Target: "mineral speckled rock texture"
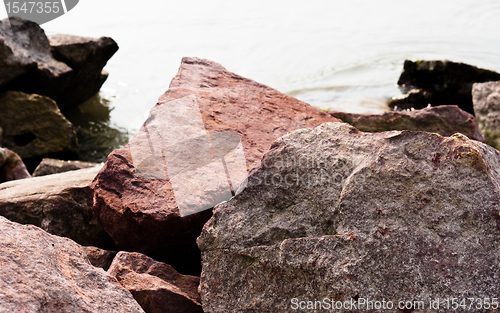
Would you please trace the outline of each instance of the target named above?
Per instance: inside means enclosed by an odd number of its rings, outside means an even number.
[[[297,130],[277,140],[263,159],[262,165],[250,174],[247,188],[234,198],[215,207],[213,216],[206,224],[198,240],[203,262],[200,290],[204,312],[293,312],[291,299],[306,300],[333,299],[337,301],[366,298],[390,301],[444,298],[491,297],[500,293],[500,255],[499,180],[500,152],[459,134],[448,137],[423,132],[397,131],[378,133],[364,133],[346,124],[326,123],[312,129]]]
[[[71,240],[49,234],[34,226],[16,224],[0,216],[0,312],[21,312],[68,313],[97,312],[108,313],[117,312],[140,313],[144,312],[129,292],[122,287],[115,279],[105,273],[103,269],[94,268],[88,261],[84,252],[80,246]]]
[[[122,250],[137,251],[171,265],[182,274],[199,275],[201,268],[201,260],[196,241],[204,224],[211,216],[211,209],[185,216],[181,216],[174,194],[171,182],[168,178],[164,179],[149,178],[139,175],[132,158],[131,147],[146,154],[152,149],[150,144],[156,147],[161,146],[162,142],[149,142],[155,138],[146,136],[143,132],[137,134],[125,147],[116,150],[109,155],[103,168],[94,181],[92,187],[95,191],[94,200],[94,209],[102,225]],[[248,171],[257,165],[274,140],[291,131],[306,127],[314,127],[325,122],[339,121],[324,112],[305,103],[266,86],[228,71],[220,65],[212,61],[195,58],[183,58],[178,72],[172,81],[169,88],[151,111],[150,119],[159,119],[163,117],[155,115],[162,108],[187,98],[196,100],[206,131],[235,134],[240,138],[243,147]],[[165,173],[162,160],[157,171]],[[148,166],[149,171],[153,171],[153,166]]]

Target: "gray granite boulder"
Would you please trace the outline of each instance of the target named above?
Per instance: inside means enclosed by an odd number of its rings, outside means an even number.
[[[475,115],[481,129],[485,136],[485,143],[489,144],[497,149],[500,149],[500,81],[495,82],[477,83],[473,85],[472,93]]]
[[[301,129],[277,139],[263,158],[261,165],[250,174],[247,188],[231,199],[215,207],[198,240],[203,262],[200,290],[204,312],[295,312],[299,306],[306,308],[309,301],[321,301],[323,310],[346,300],[349,308],[337,311],[371,311],[361,304],[363,300],[392,302],[392,312],[398,312],[400,301],[424,301],[425,311],[429,311],[429,299],[446,298],[492,298],[500,293],[500,215],[500,152],[484,144],[458,134],[448,137],[423,132],[399,131],[376,133],[364,133],[347,124],[325,123],[313,129]],[[351,299],[357,306],[355,310],[350,303]]]
[[[144,312],[129,292],[103,270],[90,265],[82,248],[72,240],[52,235],[32,225],[22,225],[9,221],[0,216],[0,312],[23,312],[66,313],[97,312],[108,313],[117,312],[140,313]]]

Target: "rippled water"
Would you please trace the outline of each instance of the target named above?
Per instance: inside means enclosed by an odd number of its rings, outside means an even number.
[[[85,36],[112,36],[121,48],[105,68],[111,73],[100,94],[109,110],[109,121],[103,124],[133,135],[137,129],[132,123],[134,119],[148,111],[165,91],[176,72],[183,56],[195,56],[219,62],[229,70],[263,83],[321,108],[357,112],[375,112],[387,110],[386,100],[399,94],[396,84],[405,59],[449,59],[500,71],[500,37],[497,33],[500,28],[500,1],[444,0],[439,1],[369,0],[334,1],[237,1],[222,0],[166,1],[84,0],[67,14],[43,26],[47,33],[68,33]],[[113,144],[121,142],[108,139],[99,141]],[[103,136],[112,136],[112,132],[102,131]]]

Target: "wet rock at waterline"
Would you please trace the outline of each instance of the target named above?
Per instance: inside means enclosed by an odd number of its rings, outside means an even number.
[[[183,274],[197,274],[201,271],[199,251],[195,242],[203,226],[212,214],[210,208],[221,201],[227,200],[246,176],[241,177],[241,167],[245,173],[258,164],[262,156],[274,140],[290,131],[306,127],[313,127],[325,122],[338,120],[318,109],[266,86],[228,71],[217,63],[196,58],[183,58],[178,74],[174,78],[165,94],[161,96],[141,131],[124,148],[116,150],[109,155],[103,168],[92,185],[95,191],[94,209],[105,229],[123,250],[140,252],[171,265]],[[176,176],[197,186],[205,182],[204,188],[189,189],[189,185],[179,189],[187,196],[176,199],[171,168],[164,166],[163,159],[172,164]],[[184,201],[187,208],[208,208],[204,211],[187,215],[179,210],[178,201]],[[198,177],[209,177],[207,168],[216,173],[207,180]],[[188,118],[180,113],[180,109],[190,112]],[[238,172],[233,176],[232,165],[237,165]],[[207,130],[213,137],[213,142],[207,140]],[[214,160],[206,151],[213,151]],[[207,181],[214,183],[205,189]],[[225,136],[238,140],[224,140]],[[197,150],[189,149],[194,144]],[[169,120],[176,123],[162,123]],[[229,154],[235,157],[225,158]]]
[[[58,174],[13,181],[0,184],[0,215],[18,223],[35,225],[52,234],[70,238],[80,244],[108,248],[114,248],[112,241],[98,222],[92,210],[93,192],[89,186],[101,167],[97,167]]]
[[[0,183],[6,182],[8,181],[29,178],[31,177],[24,164],[20,157],[14,152],[8,149],[0,147]]]
[[[107,273],[116,278],[124,288],[130,291],[136,300],[147,313],[203,313],[200,302],[201,300],[198,292],[199,278],[194,276],[182,275],[175,271],[170,265],[156,261],[142,254],[126,252],[121,251],[117,254]]]
[[[73,69],[74,75],[69,86],[55,99],[64,109],[74,107],[82,103],[93,96],[98,92],[109,75],[102,70],[108,61],[118,49],[118,45],[112,38],[106,37],[102,37],[98,39],[68,35],[58,34],[48,36],[54,58],[65,63]]]
[[[249,176],[247,188],[234,198],[215,207],[213,216],[205,226],[197,242],[202,252],[203,266],[200,287],[204,312],[291,312],[294,298],[302,300],[327,298],[334,301],[347,301],[360,298],[392,301],[440,299],[452,296],[459,298],[487,298],[500,293],[500,285],[496,283],[500,275],[500,200],[499,182],[500,152],[482,143],[471,140],[461,134],[445,137],[424,132],[396,131],[377,133],[364,133],[347,124],[325,123],[313,129],[298,130],[277,140],[263,159],[262,165]]]
[[[129,292],[103,270],[92,266],[88,261],[82,248],[74,242],[68,239],[52,235],[34,226],[21,225],[7,220],[0,216],[0,312],[36,312],[59,313],[101,312],[105,313],[120,312],[139,313],[144,312]]]
[[[51,99],[44,96],[36,95],[31,95],[16,91],[8,91],[0,95],[0,126],[3,130],[3,133],[1,145],[14,151],[21,157],[27,166],[33,170],[39,163],[43,157],[53,157],[65,159],[76,159],[78,155],[78,148],[76,135],[72,125],[61,113],[55,102]]]
[[[404,64],[404,69],[398,81],[398,85],[411,92],[401,98],[392,100],[389,104],[391,108],[404,109],[408,109],[412,108],[419,109],[427,107],[429,103],[433,106],[446,105],[457,105],[464,111],[474,114],[471,92],[473,83],[500,80],[500,73],[476,67],[468,64],[437,60],[427,61],[414,61],[406,60]]]
[[[456,133],[461,133],[472,139],[484,142],[485,139],[479,128],[478,123],[474,116],[462,110],[458,106],[452,105],[425,108],[420,110],[406,111],[394,111],[377,114],[358,114],[332,111],[327,113],[351,125],[364,132],[378,132],[394,130],[402,130],[423,131],[437,133],[443,136],[450,136]]]
[[[78,161],[68,161],[46,158],[44,158],[36,168],[32,175],[35,177],[61,173],[81,169],[95,167],[101,164],[97,163]]]
[[[476,119],[478,120],[480,127],[486,138],[485,143],[489,144],[497,149],[500,149],[500,81],[495,82],[477,83],[473,85],[472,94]]]

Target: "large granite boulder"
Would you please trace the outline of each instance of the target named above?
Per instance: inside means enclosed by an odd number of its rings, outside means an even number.
[[[11,222],[0,216],[0,312],[27,312],[66,313],[97,312],[107,313],[114,312],[121,313],[125,312],[136,313],[144,312],[129,292],[103,270],[92,266],[88,261],[82,248],[71,240],[49,234],[34,226],[26,226]]]
[[[495,82],[477,83],[473,85],[472,93],[475,115],[481,130],[485,136],[485,143],[489,144],[497,149],[500,149],[500,81]]]
[[[16,90],[31,94],[40,94],[55,100],[62,111],[66,111],[82,103],[97,93],[108,76],[102,69],[117,50],[118,46],[114,40],[108,37],[102,37],[97,39],[67,35],[51,35],[49,40],[41,28],[36,23],[16,17],[11,18],[0,21],[0,90]],[[23,31],[12,33],[11,26]]]
[[[423,131],[437,133],[443,136],[450,136],[456,133],[461,133],[472,139],[484,142],[485,139],[474,116],[462,110],[458,106],[452,105],[442,105],[444,106],[430,107],[419,110],[405,111],[395,111],[385,112],[378,114],[361,114],[333,111],[327,112],[331,115],[355,127],[359,130],[366,132],[380,132],[394,130],[402,130]]]
[[[426,107],[430,104],[433,106],[444,105],[457,105],[464,111],[474,114],[471,92],[473,83],[500,80],[500,73],[475,67],[467,64],[448,61],[433,60],[431,61],[414,61],[406,60],[404,63],[404,69],[398,81],[398,85],[410,92],[404,96],[393,100],[388,104],[393,108],[404,109],[408,109],[412,108],[419,109]]]
[[[64,173],[8,182],[0,184],[0,215],[18,223],[35,225],[52,234],[70,238],[80,244],[108,248],[113,248],[112,241],[102,228],[92,210],[93,198],[93,191],[89,186],[102,166],[91,168]]]
[[[16,90],[44,95],[54,99],[56,95],[60,93],[68,86],[74,74],[72,69],[64,63],[56,60],[52,57],[50,44],[44,32],[36,23],[16,17],[12,17],[0,21],[0,90]],[[11,26],[24,30],[14,33],[12,31]]]
[[[6,182],[8,181],[29,178],[31,177],[24,164],[20,157],[14,152],[8,149],[0,147],[0,183]]]
[[[63,110],[77,106],[93,96],[98,92],[109,75],[102,70],[108,61],[115,53],[119,49],[117,44],[111,37],[102,37],[97,39],[70,35],[58,34],[48,36],[52,53],[55,59],[68,65],[73,69],[74,73],[71,83],[62,93],[55,98],[56,102],[61,105]]]
[[[367,299],[378,302],[379,309],[383,298],[391,312],[409,312],[412,307],[400,307],[399,301],[425,301],[425,311],[430,311],[428,299],[465,298],[491,298],[500,293],[500,286],[497,282],[500,276],[500,172],[500,152],[482,143],[471,140],[461,134],[445,137],[425,132],[397,131],[377,133],[364,133],[347,124],[326,123],[313,129],[298,130],[277,140],[263,159],[262,165],[250,174],[246,189],[228,201],[216,206],[198,241],[203,261],[200,290],[204,312],[291,312],[321,301],[323,311],[347,303],[343,311],[370,311],[366,306]]]
[[[5,147],[11,149],[20,156],[31,171],[36,167],[44,157],[52,157],[64,159],[76,159],[78,155],[77,137],[72,124],[62,115],[56,103],[52,100],[44,96],[35,95],[31,95],[16,91],[9,91],[0,95],[0,125],[4,130],[1,144]]]
[[[203,313],[201,305],[201,300],[198,292],[199,278],[194,276],[182,275],[175,271],[170,265],[156,261],[142,254],[126,252],[121,251],[117,254],[107,273],[116,278],[124,288],[130,291],[136,300],[147,313]]]
[[[325,122],[338,120],[318,109],[266,86],[228,71],[217,63],[196,58],[183,58],[179,71],[171,83],[168,91],[162,95],[141,130],[126,146],[111,153],[91,187],[95,190],[94,209],[101,223],[122,250],[137,251],[171,265],[183,274],[199,274],[201,270],[200,254],[195,241],[205,223],[212,214],[210,208],[221,201],[229,199],[246,175],[248,170],[259,164],[261,158],[274,140],[290,131],[306,127],[313,127]],[[196,170],[211,166],[215,177],[204,176]],[[183,183],[189,185],[174,191],[174,187]],[[240,170],[235,174],[232,170],[234,164]],[[185,210],[179,210],[179,204],[189,207]],[[234,152],[235,157],[225,157]],[[211,134],[208,141],[207,131]]]

